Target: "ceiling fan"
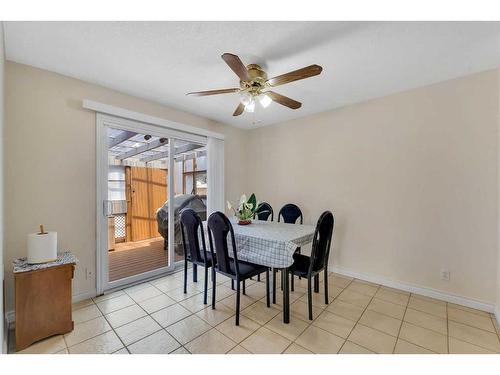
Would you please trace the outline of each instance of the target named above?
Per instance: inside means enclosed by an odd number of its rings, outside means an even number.
[[[301,103],[290,98],[270,90],[277,86],[318,75],[322,72],[322,67],[318,65],[312,65],[278,76],[268,79],[265,71],[258,64],[250,64],[245,67],[240,58],[236,55],[228,53],[224,53],[221,57],[240,79],[240,88],[233,88],[193,92],[188,93],[187,95],[198,96],[205,96],[232,93],[240,93],[240,102],[232,116],[239,116],[245,111],[250,112],[254,112],[256,99],[265,109],[273,101],[289,108],[293,109],[297,109],[301,107]]]

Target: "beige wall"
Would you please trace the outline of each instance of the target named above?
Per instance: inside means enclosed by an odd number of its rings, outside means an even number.
[[[332,265],[357,272],[442,291],[494,304],[496,296],[497,238],[497,171],[498,71],[489,71],[296,120],[251,131],[249,149],[259,151],[252,155],[248,173],[253,177],[248,184],[260,200],[268,201],[277,211],[284,203],[293,202],[303,208],[306,223],[314,223],[322,211],[328,209],[334,212],[336,220]],[[451,281],[440,280],[440,268],[451,270]]]
[[[179,122],[219,132],[226,134],[225,151],[226,196],[236,196],[244,187],[244,171],[240,166],[245,156],[243,141],[244,131],[218,124],[212,121],[171,109],[155,103],[126,95],[101,87],[57,74],[7,61],[6,68],[6,179],[8,183],[5,190],[6,198],[6,272],[8,296],[7,310],[13,309],[11,262],[13,258],[25,255],[26,234],[35,231],[41,222],[48,228],[58,232],[60,248],[72,250],[80,260],[75,274],[74,295],[95,291],[96,214],[95,209],[95,113],[82,109],[82,99],[90,99]],[[85,268],[92,270],[92,277],[85,279]]]

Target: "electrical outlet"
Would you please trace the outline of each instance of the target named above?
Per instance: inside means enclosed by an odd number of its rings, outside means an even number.
[[[450,274],[449,270],[445,269],[441,269],[440,273],[441,275],[441,280],[448,281],[450,280]]]
[[[86,280],[91,278],[92,276],[92,271],[87,268],[85,268],[85,276]]]

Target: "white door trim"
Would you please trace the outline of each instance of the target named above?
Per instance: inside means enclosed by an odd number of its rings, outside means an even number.
[[[165,119],[141,113],[110,105],[86,99],[82,103],[83,108],[95,111],[99,113],[110,115],[124,119],[135,120],[145,124],[149,124],[159,126],[163,128],[167,128],[173,131],[177,131],[181,132],[185,135],[188,133],[199,136],[212,137],[220,139],[224,139],[224,134],[219,133],[172,121]]]

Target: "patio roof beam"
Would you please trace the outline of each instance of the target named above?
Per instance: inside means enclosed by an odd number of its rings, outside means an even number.
[[[168,138],[162,138],[146,144],[145,144],[127,152],[120,154],[115,157],[118,160],[123,160],[153,149],[154,149],[167,144],[168,142]]]
[[[136,135],[137,133],[129,131],[123,131],[121,134],[114,138],[109,139],[108,144],[108,148],[112,148],[129,139]]]
[[[195,158],[196,157],[201,157],[206,156],[207,152],[206,150],[201,150],[203,151],[198,151],[196,152],[186,156],[186,155],[179,156],[175,158],[175,161],[190,160]]]
[[[168,150],[157,154],[142,158],[140,161],[145,163],[160,159],[168,158],[169,156]],[[181,153],[188,152],[201,147],[203,147],[199,145],[190,143],[185,145],[175,148],[175,154]]]

